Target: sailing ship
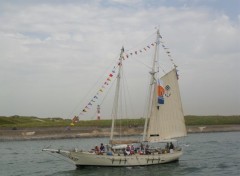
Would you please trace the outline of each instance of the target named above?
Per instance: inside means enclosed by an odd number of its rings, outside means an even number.
[[[119,88],[121,84],[121,75],[124,56],[124,48],[122,48],[118,62],[118,70],[116,78],[116,88],[113,105],[111,130],[109,142],[105,147],[105,151],[102,152],[97,149],[95,151],[71,150],[54,149],[46,148],[42,150],[59,154],[70,159],[77,167],[90,166],[121,166],[125,167],[132,166],[141,166],[154,165],[178,161],[183,152],[181,148],[176,145],[176,138],[182,137],[186,136],[186,129],[178,82],[178,76],[175,63],[173,68],[161,77],[159,76],[158,53],[161,36],[158,29],[157,31],[157,35],[154,47],[154,54],[152,62],[152,67],[150,72],[149,97],[147,108],[148,112],[145,119],[144,129],[140,140],[116,140],[114,137],[115,124],[118,111],[118,105],[120,93],[119,92]],[[130,146],[134,146],[134,151],[130,151]],[[175,143],[174,147],[172,143]]]

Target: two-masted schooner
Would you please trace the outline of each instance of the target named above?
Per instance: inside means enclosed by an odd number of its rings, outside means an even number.
[[[113,108],[113,113],[111,130],[109,142],[106,146],[105,152],[75,150],[71,151],[67,150],[46,148],[42,150],[59,154],[72,160],[77,167],[88,166],[140,166],[155,165],[163,163],[176,162],[183,153],[182,148],[172,145],[172,142],[176,141],[176,138],[186,136],[186,127],[185,125],[183,111],[178,83],[178,77],[175,64],[172,69],[161,77],[158,74],[159,65],[158,58],[158,53],[161,37],[158,29],[157,31],[157,35],[154,47],[155,47],[151,70],[150,73],[149,98],[147,108],[148,106],[148,114],[145,119],[144,131],[141,140],[136,141],[132,140],[115,140],[114,135],[115,122],[118,111],[119,92],[119,88],[121,84],[121,74],[122,70],[124,49],[122,48],[119,59],[118,70],[116,78],[116,87]],[[126,151],[130,145],[134,145],[135,151],[130,153]],[[166,147],[162,147],[163,143],[167,145]],[[170,142],[172,146],[167,146]]]

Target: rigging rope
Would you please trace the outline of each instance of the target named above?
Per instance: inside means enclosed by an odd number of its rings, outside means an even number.
[[[112,90],[112,85],[113,87],[115,80],[116,82],[116,76],[115,78],[112,82],[112,83],[105,94],[105,96],[103,96],[102,101],[98,104],[101,106],[104,102],[106,98],[110,92],[111,88]],[[91,119],[93,120],[94,118],[94,116],[95,118],[97,114],[96,110]]]
[[[166,42],[163,42],[162,37],[160,34],[160,42],[155,42],[148,46],[144,48],[146,52],[147,50],[145,48],[150,49],[150,47],[154,46],[157,47],[161,44],[161,45],[166,53],[169,59],[174,66],[175,68],[176,66],[176,64],[174,63],[172,58],[168,49],[164,44]],[[85,103],[85,99],[89,96],[92,91],[93,93],[93,88],[97,86],[96,85],[100,83],[100,78],[104,76],[102,75],[106,75],[105,74],[101,74],[95,83],[85,96],[84,96],[83,100]],[[88,104],[83,110],[83,111],[79,113],[79,116],[83,114],[83,113],[88,111],[89,107],[87,106],[90,104],[92,109],[92,102],[93,98]],[[138,44],[135,46],[137,46],[148,40],[154,35],[155,35],[155,31],[154,33],[150,35],[144,40]],[[151,68],[151,67],[141,61],[135,60],[136,61],[142,64],[149,69]],[[137,52],[143,52],[140,50],[136,50],[134,53],[134,49],[133,52],[129,54],[131,54],[131,56],[135,53],[137,56]],[[160,66],[159,65],[158,70],[159,72],[159,68],[164,72],[162,73],[166,73],[164,69]],[[123,55],[123,60],[124,60],[129,57],[126,53],[125,58]],[[106,95],[104,97],[101,103],[102,104],[109,91],[108,91]],[[106,71],[107,69],[108,71],[110,67],[109,67],[103,72],[105,73]],[[75,109],[79,106],[76,106],[72,112],[76,110]],[[101,94],[99,92],[95,95],[97,95]],[[131,50],[127,50],[128,53]],[[100,88],[101,92],[103,92],[102,88],[101,90]],[[116,62],[119,64],[119,61]],[[134,48],[130,49],[132,50]],[[87,111],[86,109],[87,107]],[[115,69],[115,66],[114,67]]]
[[[87,96],[88,98],[89,96],[93,90],[97,85],[98,84],[101,82],[99,81],[103,79],[100,78],[103,78],[105,75],[106,71],[110,69],[112,65],[111,65],[107,67],[100,75],[97,80],[94,84],[95,85],[91,86],[91,90],[90,88],[86,95],[82,98],[81,97],[79,103],[77,103],[77,104],[69,114],[69,116],[72,116],[74,112],[80,105],[81,104],[87,100]],[[80,117],[80,113],[81,113],[80,111],[79,115]],[[115,60],[114,63],[116,62]]]

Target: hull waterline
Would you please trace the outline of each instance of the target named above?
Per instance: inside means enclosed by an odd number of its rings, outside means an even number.
[[[110,167],[119,167],[140,166],[144,166],[161,164],[168,163],[176,161],[178,161],[181,155],[182,155],[182,151],[175,151],[174,153],[160,154],[140,155],[141,154],[127,155],[128,156],[121,155],[119,156],[118,154],[110,155],[102,154],[104,155],[98,155],[94,153],[84,152],[71,152],[68,154],[61,154],[66,157],[67,157],[73,161],[75,165],[79,168],[87,166],[91,166]]]

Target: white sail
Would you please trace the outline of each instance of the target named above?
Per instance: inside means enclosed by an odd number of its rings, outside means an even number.
[[[147,137],[147,141],[152,142],[159,142],[168,139],[179,137],[186,136],[186,129],[183,112],[181,101],[179,88],[178,83],[176,69],[173,69],[168,73],[164,75],[161,79],[162,82],[165,90],[164,95],[164,104],[159,105],[157,102],[157,84],[155,83],[156,84],[154,90],[153,99],[151,113],[149,120],[149,123]]]

